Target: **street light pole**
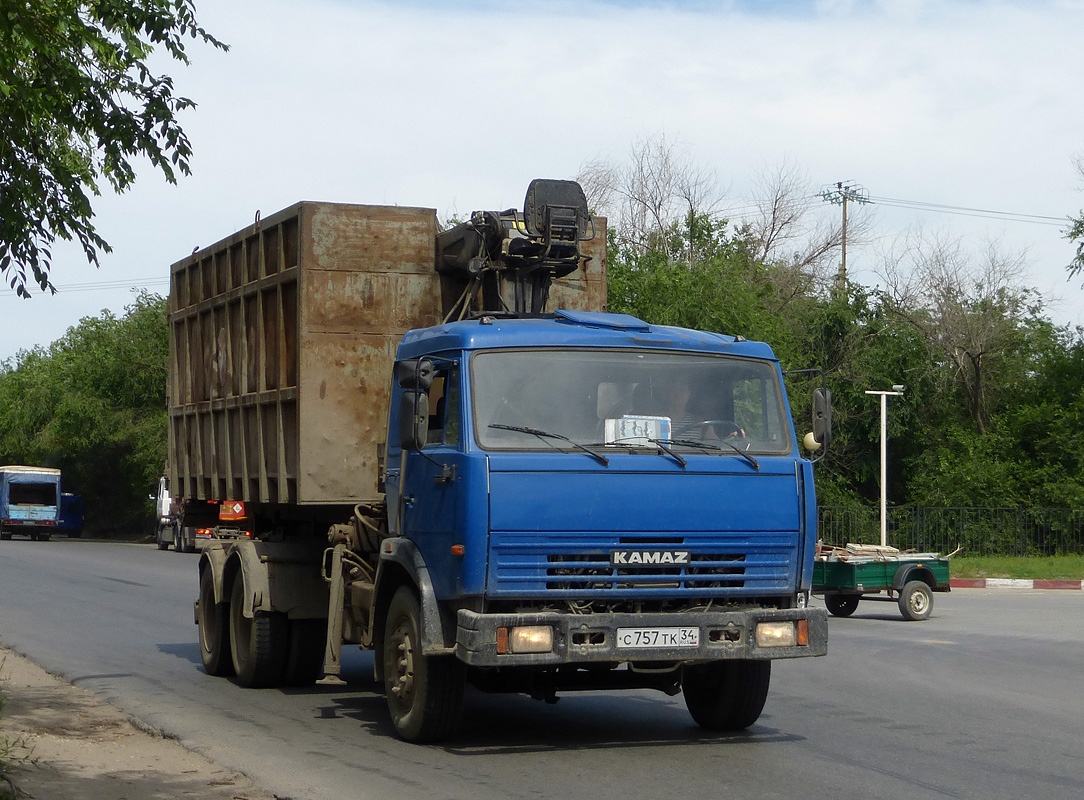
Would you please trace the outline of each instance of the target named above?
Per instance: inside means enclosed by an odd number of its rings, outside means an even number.
[[[887,546],[887,521],[886,517],[887,509],[887,396],[899,396],[903,394],[905,387],[901,385],[893,385],[892,391],[864,391],[868,395],[880,395],[880,423],[881,427],[880,436],[880,543],[882,547]]]

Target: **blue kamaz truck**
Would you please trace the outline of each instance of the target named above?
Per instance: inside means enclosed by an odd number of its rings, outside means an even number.
[[[31,540],[47,541],[57,529],[60,518],[61,492],[61,472],[57,469],[38,467],[9,465],[0,467],[0,539],[11,539],[14,534],[28,535]]]
[[[195,614],[204,669],[251,687],[339,682],[342,644],[371,649],[396,733],[412,742],[434,741],[452,734],[467,683],[493,692],[521,692],[546,701],[575,690],[650,688],[683,696],[694,721],[712,730],[738,730],[756,722],[768,694],[771,660],[823,655],[827,648],[826,612],[808,607],[817,516],[811,462],[800,452],[779,365],[769,346],[733,336],[658,326],[605,309],[605,220],[591,217],[579,185],[566,181],[534,181],[521,211],[475,212],[469,221],[441,232],[430,209],[314,203],[298,203],[172,265],[169,490],[184,501],[185,526],[213,527],[217,501],[244,501],[248,530],[209,544],[201,554]],[[831,433],[829,397],[818,389],[809,447],[826,445]]]

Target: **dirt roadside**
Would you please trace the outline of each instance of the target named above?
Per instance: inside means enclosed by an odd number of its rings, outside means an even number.
[[[134,719],[90,693],[45,672],[40,666],[6,648],[0,646],[0,696],[3,700],[0,722],[0,800],[10,796],[40,800],[160,800],[182,798],[197,800],[278,800],[246,777],[224,768],[164,736],[141,729]],[[5,756],[5,742],[11,754]]]

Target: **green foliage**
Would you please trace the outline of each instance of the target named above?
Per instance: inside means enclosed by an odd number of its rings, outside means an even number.
[[[1070,228],[1066,231],[1065,236],[1071,241],[1076,242],[1077,248],[1075,256],[1067,267],[1071,277],[1075,277],[1081,274],[1084,269],[1084,211],[1078,218],[1070,218]],[[1082,170],[1082,177],[1084,177],[1084,170]]]
[[[193,0],[0,0],[0,271],[19,295],[28,296],[27,281],[33,279],[43,290],[50,288],[51,246],[57,238],[78,241],[89,262],[97,265],[99,251],[108,252],[110,247],[95,230],[90,196],[99,195],[102,178],[117,192],[125,191],[135,179],[134,161],[143,157],[169,181],[189,172],[190,144],[176,117],[194,103],[175,94],[171,77],[154,73],[147,65],[153,54],[162,51],[183,64],[189,63],[184,41],[190,38],[227,48],[196,24]]]
[[[952,578],[1007,578],[1045,580],[1077,580],[1084,579],[1084,555],[1058,555],[1045,557],[1025,556],[1020,557],[1004,556],[960,556],[952,558],[950,570]]]
[[[50,346],[20,353],[13,364],[0,365],[0,463],[22,463],[61,468],[64,490],[80,494],[84,500],[89,531],[129,533],[143,531],[150,512],[147,496],[163,469],[166,447],[166,367],[168,352],[165,299],[144,293],[118,318],[106,311],[98,318],[86,318]]]
[[[834,438],[815,471],[822,505],[870,505],[878,502],[880,487],[880,399],[864,392],[904,383],[905,393],[889,400],[889,502],[894,505],[1028,507],[1081,507],[1084,503],[1084,342],[1082,331],[1057,328],[1042,316],[1037,298],[1028,290],[949,285],[912,303],[855,285],[825,293],[791,263],[761,260],[750,232],[695,213],[644,240],[629,242],[616,227],[609,229],[609,308],[655,323],[722,332],[770,342],[785,369],[821,368],[834,399]],[[791,376],[787,386],[799,435],[809,429],[808,402],[819,377]]]

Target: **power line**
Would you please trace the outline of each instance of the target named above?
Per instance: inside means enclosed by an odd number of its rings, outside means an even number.
[[[170,278],[145,278],[143,279],[127,279],[107,280],[91,282],[54,285],[57,294],[122,289],[148,289],[156,287],[169,287]],[[4,289],[0,291],[0,297],[17,296],[16,290]]]
[[[871,203],[887,206],[938,213],[946,213],[965,216],[1000,219],[1007,221],[1058,226],[1066,226],[1069,222],[1068,217],[1059,217],[967,207],[921,201],[917,201],[877,196],[870,195],[869,199]]]

